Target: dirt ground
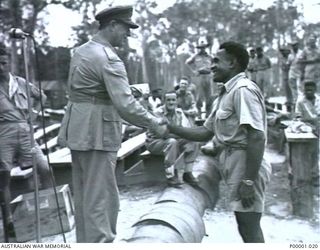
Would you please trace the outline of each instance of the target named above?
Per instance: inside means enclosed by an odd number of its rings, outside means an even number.
[[[320,243],[319,206],[315,209],[315,217],[309,220],[296,217],[292,215],[292,209],[290,200],[289,185],[287,175],[287,171],[284,164],[285,156],[277,154],[274,150],[268,149],[266,154],[271,160],[273,164],[273,175],[270,183],[267,189],[266,197],[265,212],[261,222],[265,237],[266,243]],[[123,187],[120,188],[120,193],[121,205],[118,222],[118,235],[115,241],[119,243],[123,239],[129,236],[131,232],[130,228],[141,216],[149,211],[152,205],[165,188],[165,184],[159,185],[138,185]],[[226,202],[223,198],[224,187],[221,183],[220,199],[214,210],[206,210],[203,218],[206,226],[206,235],[203,239],[202,243],[242,243],[241,239],[238,233],[233,213],[227,210]],[[63,242],[63,238],[60,234],[55,236],[47,237],[42,239],[43,242]],[[67,243],[75,243],[75,229],[70,232],[66,233]],[[315,197],[315,198],[319,205],[319,197]]]

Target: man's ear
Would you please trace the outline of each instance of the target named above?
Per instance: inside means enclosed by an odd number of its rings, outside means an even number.
[[[112,31],[114,30],[117,23],[115,20],[111,20],[110,22],[110,26]]]
[[[232,68],[236,68],[238,64],[237,60],[235,59],[237,58],[231,58],[229,62],[229,67]]]

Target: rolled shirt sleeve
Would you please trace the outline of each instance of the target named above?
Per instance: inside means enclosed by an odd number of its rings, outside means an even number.
[[[234,105],[236,114],[237,114],[239,121],[239,125],[249,125],[256,130],[265,131],[265,113],[263,101],[263,98],[259,92],[254,89],[246,87],[243,87],[238,89],[234,96],[236,105]]]

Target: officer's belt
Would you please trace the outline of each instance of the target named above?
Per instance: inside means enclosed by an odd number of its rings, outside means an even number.
[[[78,103],[87,103],[98,104],[109,105],[113,105],[112,101],[109,99],[101,98],[96,96],[84,95],[79,96],[77,95],[70,95],[69,99],[71,102]]]
[[[206,73],[199,73],[199,75],[208,75],[212,73],[210,72]]]

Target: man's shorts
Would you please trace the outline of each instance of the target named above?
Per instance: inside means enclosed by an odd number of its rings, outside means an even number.
[[[32,166],[32,155],[31,150],[30,131],[28,123],[1,123],[0,126],[0,169],[3,170],[10,171],[14,167],[19,165],[22,169],[27,167]]]
[[[244,208],[241,203],[238,192],[239,186],[242,180],[244,179],[246,163],[246,150],[242,149],[229,148],[225,148],[221,153],[219,157],[219,170],[222,178],[225,182],[228,188],[228,198],[230,207],[233,211],[242,212],[257,212],[261,213],[264,209],[264,198],[265,190],[266,186],[270,179],[271,173],[271,166],[264,158],[262,161],[258,176],[256,180],[254,185],[255,195],[255,200],[254,205],[248,208]]]

